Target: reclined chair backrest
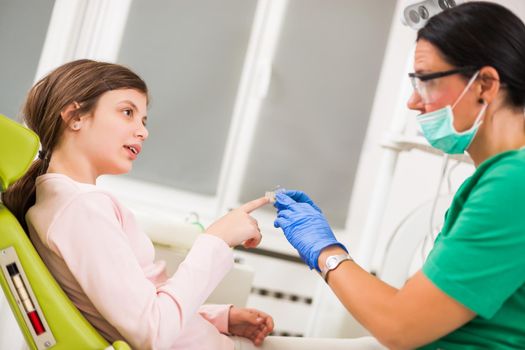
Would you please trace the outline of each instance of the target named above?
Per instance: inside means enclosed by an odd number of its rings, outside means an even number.
[[[31,350],[52,349],[130,349],[126,342],[118,341],[111,346],[87,321],[63,291],[47,269],[25,232],[15,217],[1,202],[0,205],[0,284],[27,343]],[[3,192],[26,172],[34,159],[39,147],[39,140],[37,135],[28,129],[0,114],[0,192]]]

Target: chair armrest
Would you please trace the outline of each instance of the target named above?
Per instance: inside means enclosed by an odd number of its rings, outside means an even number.
[[[298,349],[305,350],[316,350],[320,349],[341,350],[387,350],[377,340],[372,337],[366,337],[349,339],[331,338],[287,337],[275,336],[271,336],[266,338],[259,350],[294,350]]]
[[[240,307],[245,307],[250,294],[255,272],[251,266],[237,263],[235,263],[233,269],[229,271],[213,292],[211,294],[206,301],[206,303],[219,304],[233,304]],[[187,251],[183,251],[162,245],[155,244],[156,259],[166,261],[167,267],[167,272],[170,276],[175,272],[178,266],[185,258]]]
[[[254,271],[252,267],[244,264],[235,263],[233,269],[227,274],[208,298],[205,303],[218,304],[232,304],[239,307],[245,307],[247,303],[251,290],[254,278]]]
[[[168,219],[157,219],[136,213],[137,222],[154,243],[156,254],[156,259],[166,261],[167,265],[167,271],[169,275],[174,274],[178,266],[184,259],[196,239],[203,232],[199,226],[178,220]],[[246,265],[235,263],[233,269],[228,273],[206,301],[207,303],[222,304],[233,304],[237,306],[245,306],[250,293],[254,277],[254,272],[252,267]]]
[[[105,349],[106,350],[132,350],[131,348],[126,342],[122,341],[115,341],[111,346]]]
[[[162,219],[144,215],[145,214],[136,214],[135,216],[139,225],[156,245],[168,247],[184,252],[188,252],[191,248],[194,242],[202,231],[201,227],[195,224],[187,223],[181,220],[170,219],[164,218]]]

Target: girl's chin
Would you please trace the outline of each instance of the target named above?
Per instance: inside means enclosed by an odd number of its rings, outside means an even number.
[[[118,167],[118,168],[116,167],[106,172],[105,174],[110,175],[123,175],[128,173],[132,170],[132,166],[130,163],[130,165]]]

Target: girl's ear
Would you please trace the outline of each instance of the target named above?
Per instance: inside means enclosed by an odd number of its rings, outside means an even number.
[[[68,105],[62,109],[61,113],[61,117],[64,122],[68,128],[74,131],[79,131],[82,126],[82,119],[80,115],[76,111],[81,107],[77,102],[73,102]]]

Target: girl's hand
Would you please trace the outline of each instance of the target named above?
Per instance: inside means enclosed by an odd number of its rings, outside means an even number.
[[[206,233],[214,235],[224,240],[230,247],[234,247],[242,243],[248,248],[256,247],[261,242],[261,234],[256,220],[249,215],[251,212],[269,203],[269,198],[262,197],[244,204],[240,207],[231,211],[215,222],[206,229]]]
[[[238,308],[234,306],[230,308],[229,317],[229,333],[232,335],[248,338],[257,346],[261,345],[264,339],[273,329],[274,325],[272,317],[265,313],[255,309],[243,308]]]

